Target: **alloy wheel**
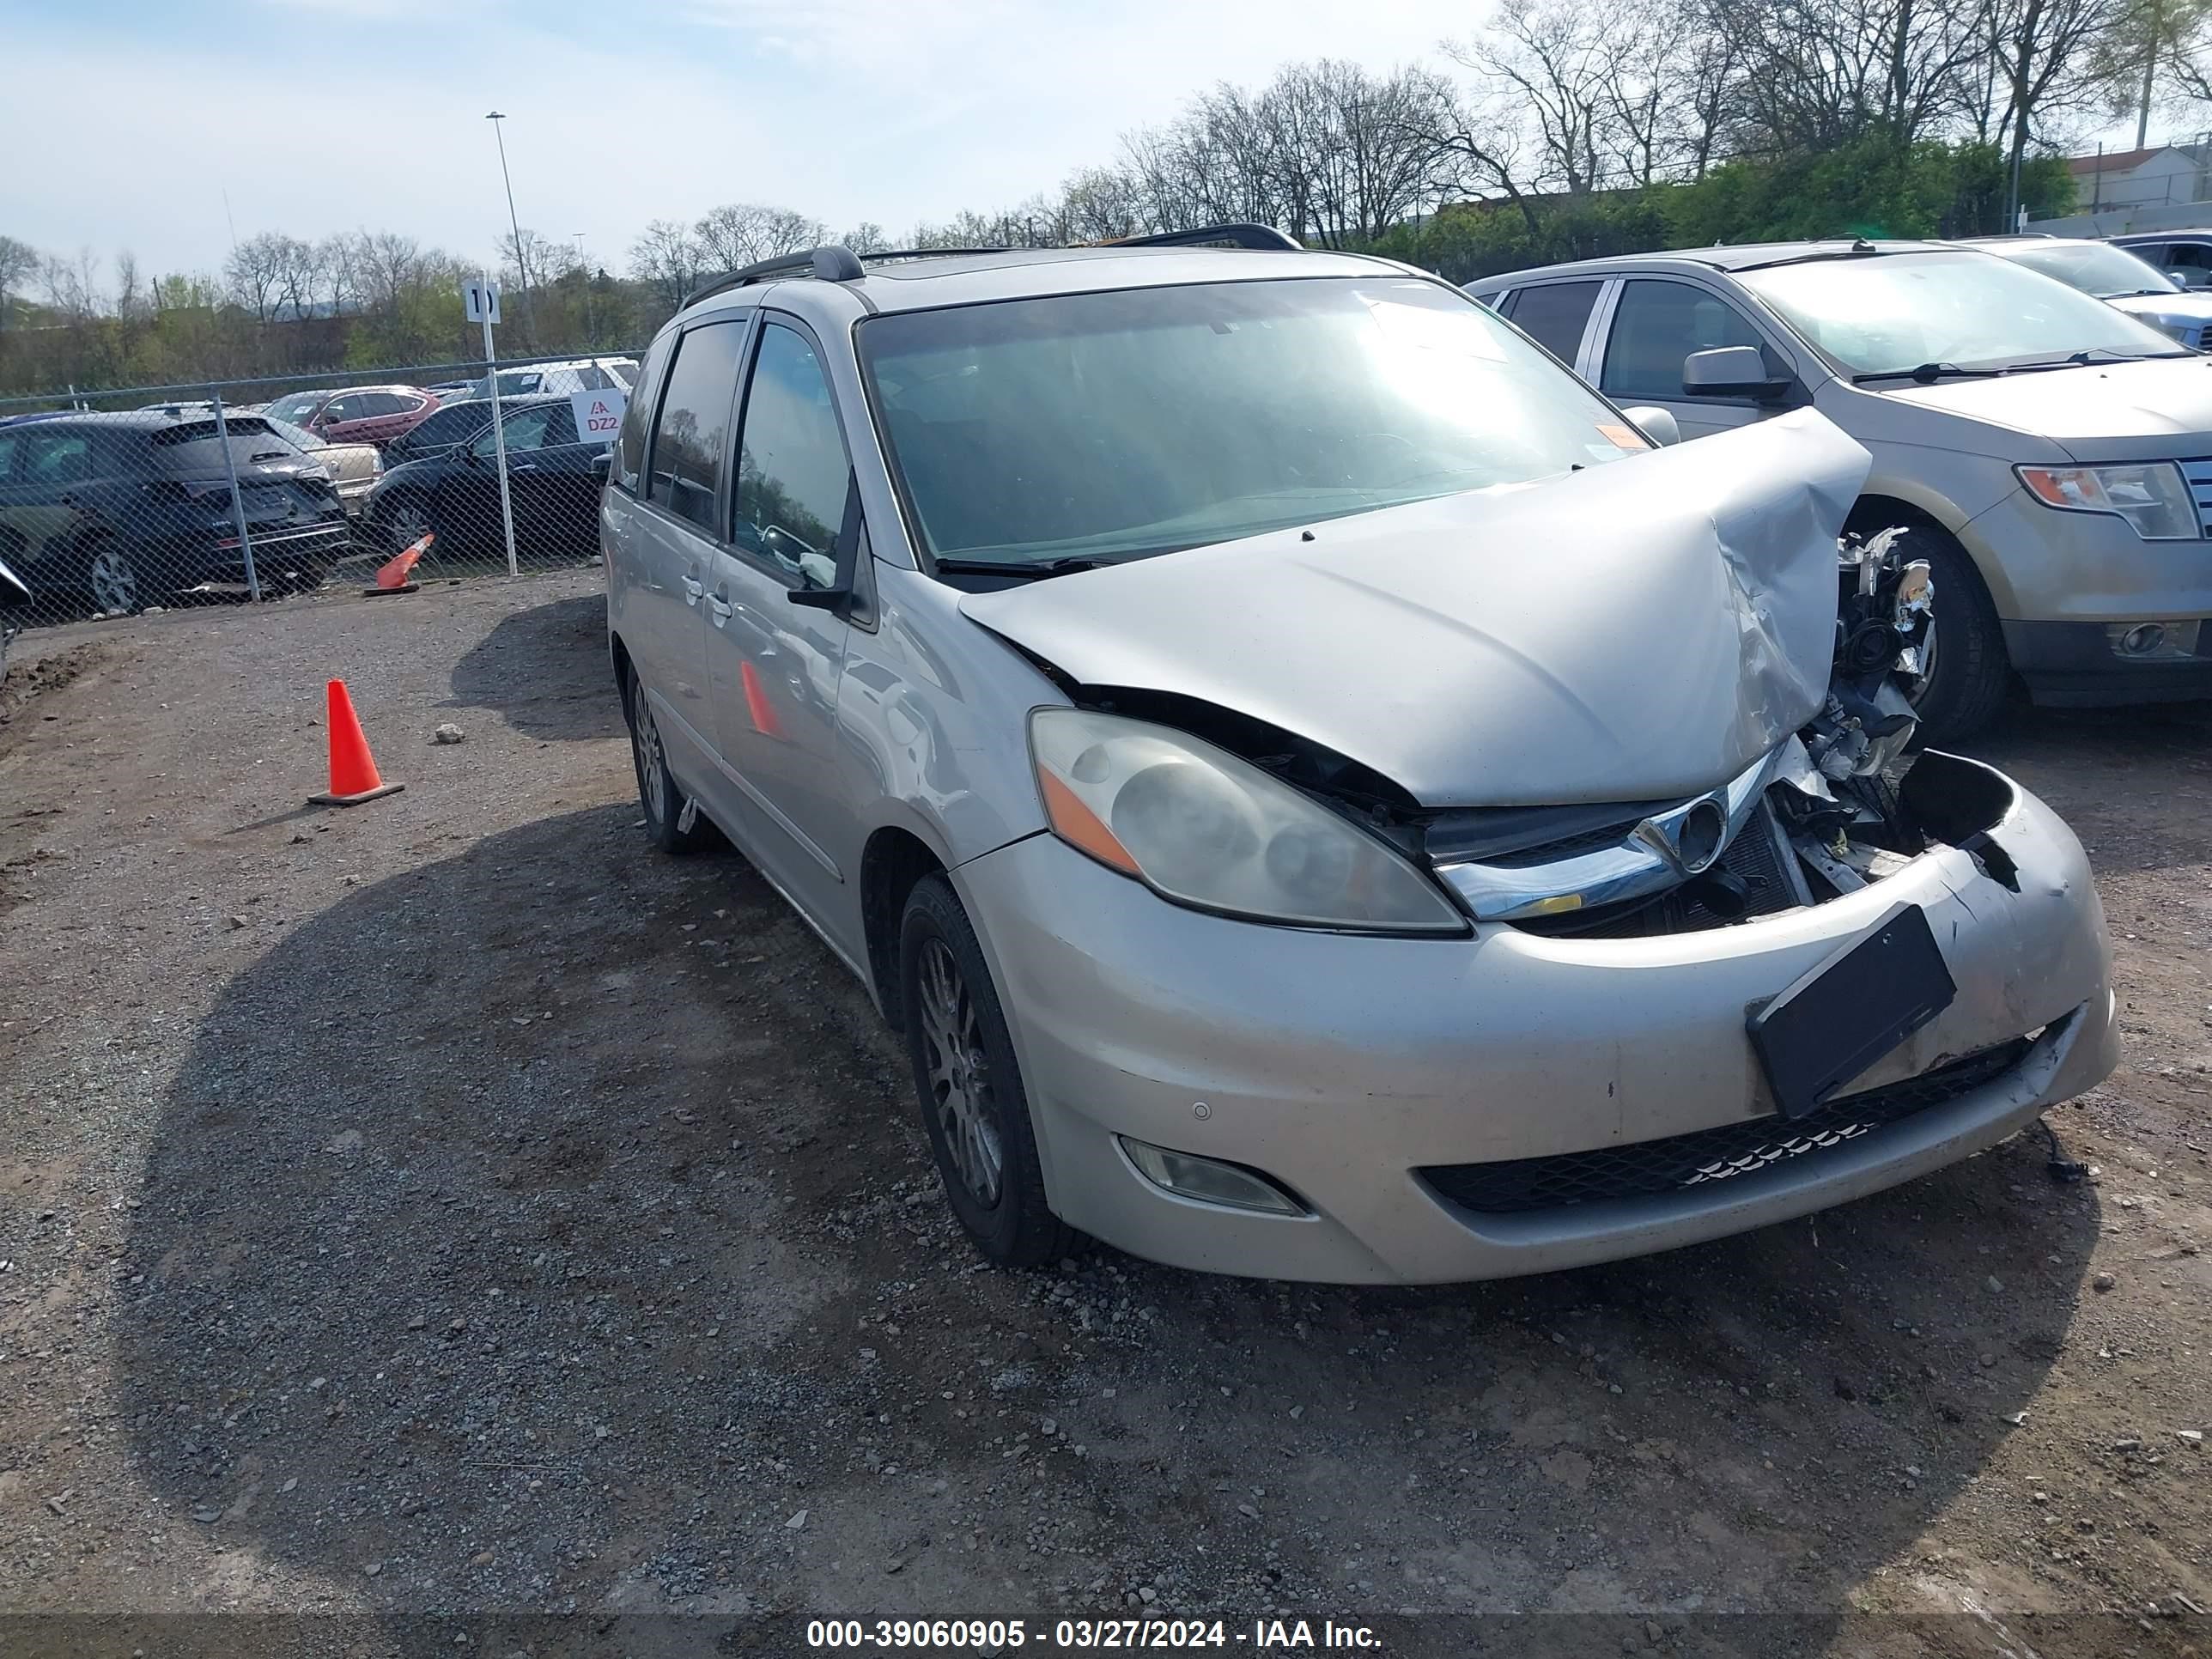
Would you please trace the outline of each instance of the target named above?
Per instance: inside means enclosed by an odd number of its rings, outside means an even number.
[[[428,515],[420,502],[410,500],[401,502],[392,509],[387,522],[392,547],[394,551],[403,551],[433,529]]]
[[[139,605],[138,586],[135,569],[127,556],[111,544],[100,545],[88,567],[88,583],[98,608],[104,612],[129,614],[136,611]]]
[[[665,757],[657,730],[641,686],[633,695],[632,730],[634,757],[644,810],[657,830],[665,810]]]
[[[1000,1194],[1003,1161],[980,1018],[953,955],[944,940],[932,937],[922,946],[918,964],[921,1024],[930,1092],[930,1107],[948,1155],[969,1194],[986,1209],[996,1204]]]

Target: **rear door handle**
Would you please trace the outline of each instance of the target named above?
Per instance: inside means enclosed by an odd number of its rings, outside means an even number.
[[[541,469],[534,461],[511,465],[509,470],[511,473],[536,472]]]
[[[719,629],[733,615],[733,607],[717,597],[708,597],[708,603],[714,625]]]
[[[704,592],[703,584],[700,581],[686,575],[683,580],[687,605],[696,605]]]

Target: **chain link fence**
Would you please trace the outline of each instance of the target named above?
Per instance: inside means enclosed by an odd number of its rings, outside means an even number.
[[[266,600],[367,586],[397,554],[420,545],[416,579],[549,568],[597,560],[597,506],[612,438],[636,371],[635,352],[501,362],[484,361],[0,398],[0,557],[33,592],[32,604],[9,613],[10,624],[36,626],[193,604]]]

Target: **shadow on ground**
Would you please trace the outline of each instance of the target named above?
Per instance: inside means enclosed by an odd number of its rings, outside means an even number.
[[[626,804],[542,821],[355,893],[298,929],[227,987],[162,1105],[115,1311],[125,1422],[149,1486],[187,1535],[327,1574],[337,1601],[386,1617],[552,1613],[580,1621],[685,1613],[684,1639],[779,1650],[767,1615],[1119,1607],[1123,1586],[1156,1586],[1160,1609],[1666,1611],[1838,1611],[1956,1499],[2037,1389],[2065,1337],[2097,1219],[2093,1195],[2045,1182],[2041,1149],[2024,1142],[1846,1211],[1640,1263],[1447,1291],[1367,1292],[1204,1278],[1100,1253],[1056,1275],[980,1272],[943,1216],[890,1042],[855,984],[739,860],[649,856]],[[548,688],[508,686],[489,645],[454,677],[457,696],[537,716]],[[501,624],[583,633],[594,604],[577,599]],[[600,665],[580,638],[578,689]]]
[[[452,699],[442,707],[493,708],[516,731],[543,739],[580,739],[621,735],[624,726],[607,653],[605,595],[591,593],[535,606],[505,617],[458,661],[451,679]]]

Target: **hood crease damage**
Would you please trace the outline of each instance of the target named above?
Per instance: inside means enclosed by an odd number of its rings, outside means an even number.
[[[1451,496],[963,598],[962,612],[1080,685],[1130,687],[1212,706],[1309,741],[1395,783],[1425,808],[1519,806],[1679,798],[1717,787],[1775,749],[1824,707],[1838,618],[1836,539],[1870,468],[1867,452],[1816,413],[1801,410],[1745,428],[1525,486]]]

